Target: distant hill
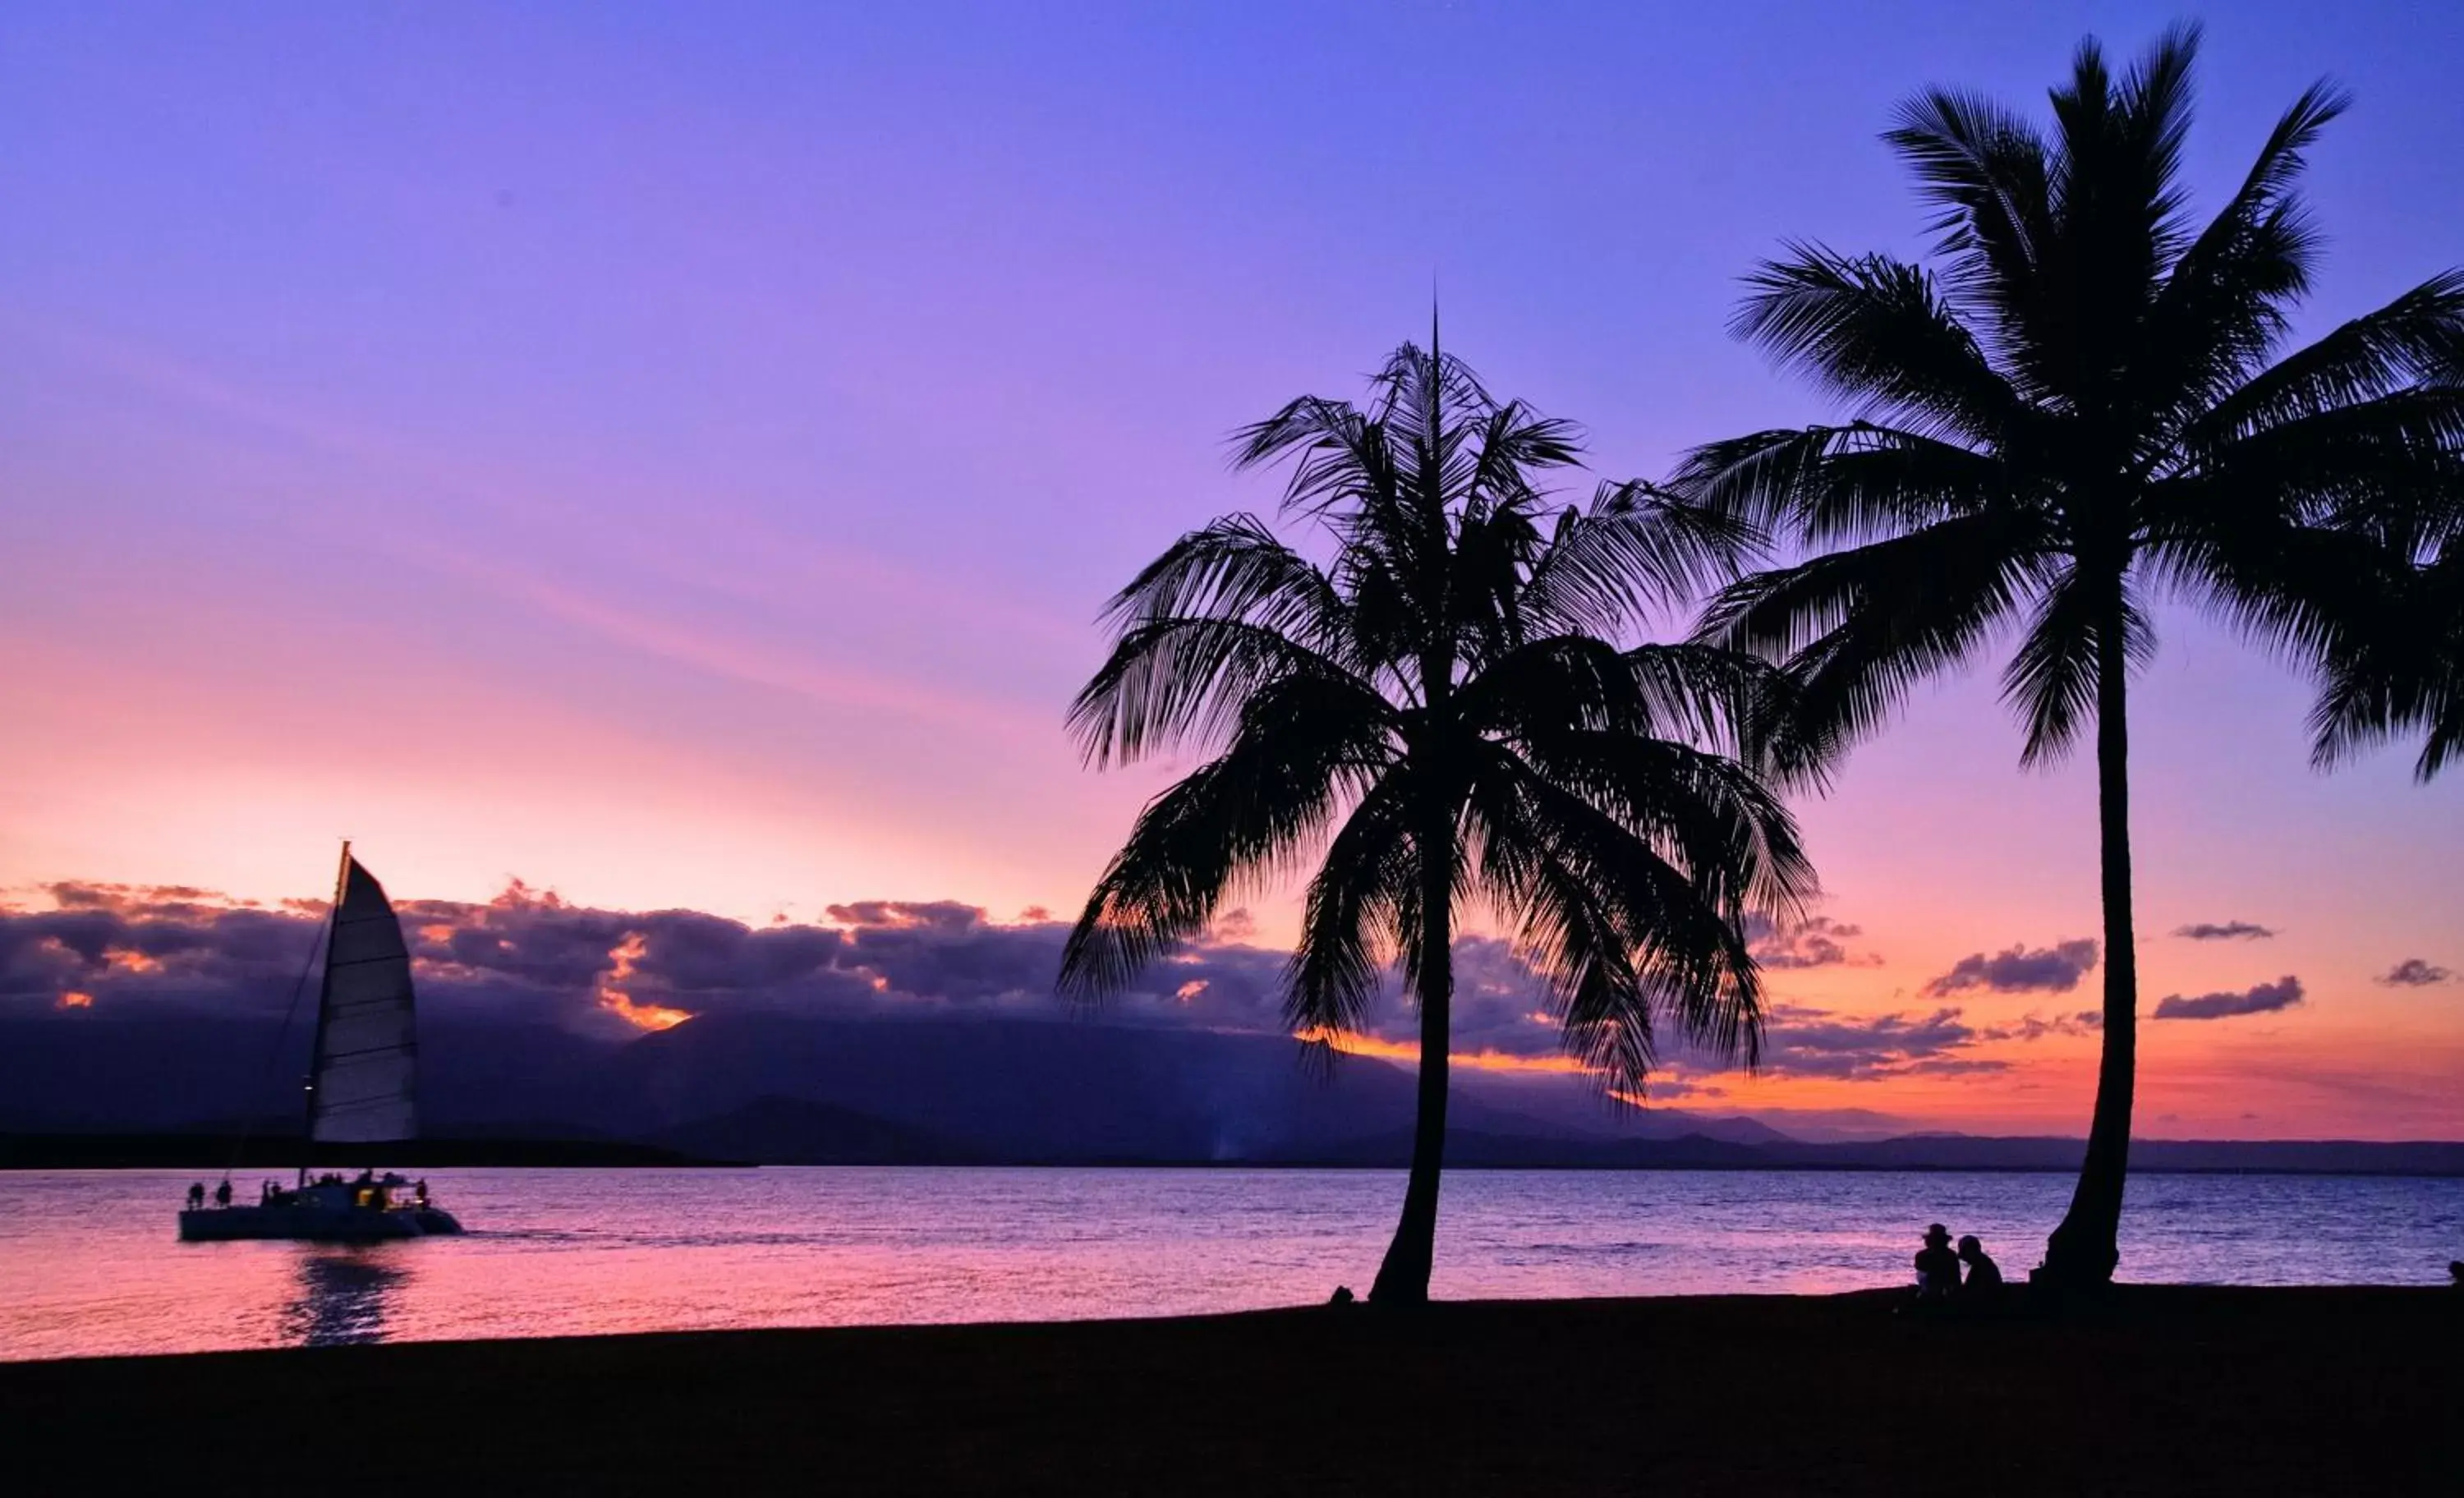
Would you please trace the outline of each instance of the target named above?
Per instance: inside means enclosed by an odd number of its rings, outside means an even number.
[[[659,1135],[659,1144],[681,1155],[709,1159],[800,1165],[880,1164],[976,1164],[996,1162],[981,1148],[833,1105],[772,1096],[726,1112],[671,1129]]]
[[[665,1031],[613,1041],[440,1012],[423,1021],[420,1108],[429,1139],[577,1141],[661,1152],[629,1158],[696,1157],[780,1163],[1123,1163],[1397,1165],[1408,1158],[1416,1085],[1409,1069],[1363,1056],[1312,1067],[1288,1038],[1034,1018],[967,1017],[862,1021],[763,1012],[704,1017]],[[1464,1167],[2076,1170],[2085,1146],[2079,1139],[1929,1135],[1819,1140],[1795,1138],[1752,1120],[1613,1103],[1578,1077],[1459,1067],[1450,1113],[1450,1162]],[[11,1135],[231,1136],[219,1120],[269,1116],[274,1134],[291,1136],[304,1036],[276,1055],[272,1023],[198,1017],[119,1024],[40,1018],[0,1022],[0,1121]],[[2132,1159],[2139,1170],[2254,1170],[2464,1175],[2464,1144],[2138,1141]],[[182,1143],[180,1163],[209,1163]]]
[[[256,1136],[236,1149],[230,1133],[201,1131],[153,1134],[0,1134],[0,1169],[190,1169],[208,1173],[285,1174],[297,1166],[302,1156],[298,1137]],[[391,1169],[429,1169],[505,1166],[595,1168],[693,1165],[709,1162],[668,1149],[637,1142],[527,1138],[496,1139],[432,1137],[379,1147],[328,1148],[319,1151],[319,1163],[328,1165],[369,1163]]]

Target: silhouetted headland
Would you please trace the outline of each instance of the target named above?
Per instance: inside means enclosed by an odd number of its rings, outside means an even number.
[[[2464,1393],[2464,1299],[2441,1288],[2276,1289],[2123,1287],[2063,1314],[1960,1321],[1893,1316],[1900,1290],[1835,1296],[1441,1304],[1416,1315],[1353,1306],[1177,1320],[697,1333],[485,1343],[438,1343],[0,1365],[18,1468],[77,1473],[89,1490],[239,1490],[262,1481],[263,1411],[288,1410],[281,1460],[297,1469],[341,1470],[366,1454],[364,1430],[341,1412],[378,1410],[427,1490],[1339,1493],[1433,1492],[2241,1493],[2447,1490],[2464,1465],[2464,1429],[2451,1418]],[[1961,1391],[1955,1421],[1921,1393],[1948,1383]]]
[[[1409,1160],[1410,1135],[1398,1133],[1295,1147],[1233,1150],[1199,1157],[1178,1153],[1166,1140],[1150,1150],[1023,1150],[913,1128],[825,1105],[773,1099],[639,1140],[439,1136],[381,1149],[382,1161],[393,1166],[624,1168],[710,1165],[958,1165],[1143,1168],[1394,1169]],[[1928,1134],[1865,1141],[1812,1142],[1774,1136],[1756,1144],[1692,1134],[1657,1139],[1598,1140],[1561,1135],[1450,1131],[1449,1160],[1459,1169],[2013,1172],[2071,1173],[2086,1148],[2079,1138]],[[2143,1174],[2237,1174],[2464,1177],[2464,1142],[2311,1140],[2142,1140],[2134,1143],[2136,1168]],[[235,1149],[231,1131],[205,1129],[171,1133],[0,1133],[0,1169],[282,1168],[297,1163],[297,1137],[251,1137]]]
[[[228,1131],[165,1134],[77,1134],[0,1135],[0,1169],[289,1169],[300,1163],[303,1148],[297,1135],[252,1138],[235,1144]],[[341,1163],[344,1154],[356,1161],[363,1153],[403,1168],[495,1167],[602,1168],[727,1164],[639,1142],[602,1140],[444,1137],[412,1140],[375,1148],[319,1146],[326,1163]]]

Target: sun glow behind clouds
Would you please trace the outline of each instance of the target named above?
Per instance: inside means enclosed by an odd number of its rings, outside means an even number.
[[[598,1004],[636,1027],[648,1031],[666,1030],[694,1017],[692,1011],[650,1003],[635,1003],[622,987],[633,976],[636,964],[647,951],[647,938],[640,932],[627,932],[608,953],[610,968],[597,989]]]

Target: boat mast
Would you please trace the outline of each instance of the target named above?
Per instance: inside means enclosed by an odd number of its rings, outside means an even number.
[[[346,890],[350,862],[350,842],[346,839],[342,844],[335,892],[329,913],[325,943],[326,972],[321,976],[319,1007],[305,1089],[302,1150],[297,1183],[299,1188],[306,1186],[315,1142],[314,1136],[318,1104],[317,1090],[319,1069],[322,1064],[331,997],[333,936]]]

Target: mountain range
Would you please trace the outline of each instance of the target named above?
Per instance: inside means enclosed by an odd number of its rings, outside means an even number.
[[[748,1013],[710,1017],[616,1043],[553,1028],[431,1019],[423,1031],[421,1103],[426,1133],[434,1138],[600,1142],[702,1159],[773,1163],[1045,1163],[1393,1166],[1408,1156],[1416,1087],[1410,1070],[1368,1056],[1313,1062],[1288,1038],[1028,1018],[854,1020]],[[1458,1068],[1449,1120],[1449,1162],[1465,1167],[2076,1169],[2081,1140],[1924,1134],[1874,1138],[1798,1138],[1752,1119],[1617,1103],[1574,1076]],[[305,1060],[266,1023],[155,1018],[143,1024],[96,1024],[66,1016],[0,1025],[0,1135],[211,1135],[245,1117],[280,1134],[297,1131],[280,1112]],[[2464,1175],[2464,1145],[2309,1141],[2140,1141],[2133,1161],[2145,1170],[2280,1170]]]

